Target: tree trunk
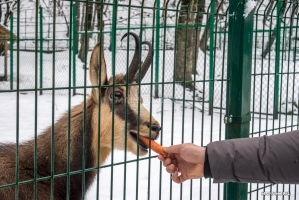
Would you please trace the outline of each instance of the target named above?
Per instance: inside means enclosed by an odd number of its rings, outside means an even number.
[[[104,8],[101,7],[103,6],[96,4],[96,10],[95,8],[97,19],[97,29],[99,32],[104,29],[104,25],[103,16]],[[98,42],[102,41],[100,42],[104,43],[102,42],[104,39],[104,34],[98,34],[98,40],[97,38]],[[101,39],[102,37],[102,40]]]
[[[86,59],[87,53],[89,49],[89,39],[91,38],[92,34],[88,34],[87,32],[87,38],[84,33],[81,35],[80,40],[81,45],[80,46],[78,57],[83,63],[86,63]],[[93,9],[93,5],[92,3],[85,6],[87,6],[87,13],[82,12],[82,23],[84,23],[83,27],[85,28],[82,30],[86,30],[88,31],[92,29],[92,19]],[[86,19],[87,17],[87,23],[86,21],[85,17]]]
[[[199,43],[199,47],[201,50],[202,51],[205,53],[207,52],[205,51],[209,48],[207,48],[207,44],[210,34],[210,29],[209,25],[210,21],[210,17],[208,17],[207,21],[203,34]]]
[[[203,34],[199,43],[199,49],[205,53],[208,49],[207,47],[209,36],[210,38],[210,15],[209,17],[208,15],[206,25]],[[222,11],[220,12],[225,13],[223,6],[224,6],[224,1],[218,2],[220,1],[216,0],[216,5],[215,12],[217,12]],[[218,13],[216,13],[216,25],[219,19]],[[224,30],[225,30],[227,26],[227,22],[226,25],[223,29]],[[204,8],[203,6],[203,11],[201,12],[204,12]],[[208,11],[206,12],[211,12],[209,11]]]
[[[262,55],[261,53],[262,58],[265,58],[270,51],[272,46],[273,45],[276,38],[277,32],[277,25],[276,25],[271,35],[270,41],[268,41],[267,45],[266,43],[266,48],[262,51]],[[283,16],[285,12],[286,7],[286,3],[284,1],[282,6],[280,15]]]
[[[270,51],[271,47],[273,44],[276,38],[277,28],[277,26],[276,26],[273,31],[271,35],[270,41],[267,42],[266,47],[262,52],[261,56],[263,57],[261,58],[265,58]]]
[[[296,20],[296,15],[298,15],[298,6],[297,6],[295,1],[297,0],[293,0],[292,5],[292,11],[290,21],[290,37],[292,37],[293,33],[294,20],[295,22]]]
[[[12,3],[7,3],[6,6],[6,12],[4,16],[5,16],[4,23],[3,22],[4,26],[8,26],[8,21],[10,16],[12,12],[10,10],[10,4]]]
[[[272,11],[274,5],[274,1],[271,1],[269,7],[267,9],[266,14],[263,20],[263,24],[266,24],[266,22],[268,19]]]
[[[198,52],[200,45],[200,39],[201,27],[203,20],[203,14],[205,11],[205,0],[198,0],[198,6],[197,11],[196,18],[195,22],[197,23],[194,29],[193,28],[194,34],[193,32],[194,38],[194,48],[195,54],[194,52],[192,60],[196,63],[194,63],[192,65],[192,71],[194,74],[198,74],[196,70],[196,68],[198,57]]]
[[[198,0],[183,0],[181,3],[181,8],[179,13],[178,22],[178,26],[176,30],[176,47],[175,70],[175,81],[180,81],[183,86],[192,90],[195,88],[192,82],[192,74],[195,70],[194,69],[196,58],[195,60],[197,49],[196,38],[196,31],[194,26],[195,24],[195,15],[198,5],[197,7]]]

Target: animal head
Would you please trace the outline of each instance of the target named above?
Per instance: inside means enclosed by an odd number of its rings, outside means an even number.
[[[135,51],[127,73],[128,74],[118,74],[109,78],[107,76],[107,69],[104,57],[104,53],[100,43],[95,46],[92,52],[89,69],[90,71],[90,80],[93,87],[91,95],[96,106],[96,112],[93,113],[93,120],[94,134],[99,135],[100,133],[100,144],[101,148],[106,147],[110,149],[113,147],[117,149],[126,149],[135,154],[144,155],[148,152],[146,145],[138,140],[138,134],[154,139],[158,139],[160,128],[160,124],[151,116],[149,111],[144,107],[142,98],[139,93],[138,83],[142,80],[151,64],[153,52],[151,43],[145,41],[141,43],[148,46],[148,53],[144,61],[139,68],[140,62],[139,48],[140,44],[139,37],[133,33],[129,33],[135,39]],[[126,33],[122,38],[122,41],[127,35]],[[99,120],[100,122],[100,126],[98,126]]]

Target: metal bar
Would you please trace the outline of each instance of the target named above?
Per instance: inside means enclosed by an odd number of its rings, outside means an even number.
[[[44,88],[43,87],[43,9],[40,5],[39,9],[40,11],[40,17],[39,15],[40,22],[39,27],[40,25],[40,41],[39,39],[40,45],[40,53],[39,51],[40,55],[40,89]],[[44,94],[43,93],[43,90],[40,90],[40,95]]]
[[[163,23],[163,38],[164,42],[162,43],[163,47],[162,52],[162,66],[165,66],[165,60],[166,38],[166,23]],[[164,85],[165,77],[165,67],[162,67],[162,82],[161,101],[161,110],[164,110],[164,102],[165,96],[164,98],[165,84]],[[162,164],[163,163],[160,163],[159,172],[159,177],[161,177],[159,180],[159,200],[163,199],[162,198],[162,170],[164,171]],[[165,11],[164,16],[168,16],[167,15],[169,0],[167,0],[164,5],[165,7]],[[163,127],[164,117],[163,112],[161,112],[161,124]],[[163,135],[163,128],[161,131],[161,135]],[[160,22],[159,24],[155,24],[156,26],[160,26]],[[161,144],[163,147],[163,142],[161,139]],[[160,84],[156,83],[158,86],[159,88],[159,85]],[[165,18],[162,20],[166,21]],[[157,38],[156,39],[157,41]]]
[[[14,61],[13,56],[13,45],[14,41],[13,28],[14,25],[13,20],[13,14],[11,14],[10,17],[10,45],[9,43],[10,47],[10,88],[12,91],[13,87],[13,59]]]
[[[210,36],[209,55],[209,78],[212,79],[213,79],[214,75],[214,67],[215,69],[214,60],[214,22],[215,4],[215,0],[211,0],[210,6],[209,25],[210,32]],[[212,115],[213,109],[214,84],[215,83],[211,82],[209,84],[209,115]]]
[[[55,36],[56,38],[56,16],[57,15],[53,14],[53,18],[52,22],[53,30],[52,34],[53,40],[53,46],[52,63],[52,120],[51,139],[51,174],[51,180],[50,199],[53,200],[54,198],[54,185],[55,165],[55,113],[55,97],[56,77],[56,67],[55,63],[56,57],[55,51],[56,43]],[[56,3],[53,3],[53,10],[55,14],[56,8]]]
[[[226,116],[245,116],[250,115],[251,79],[252,55],[253,25],[253,12],[250,12],[246,18],[243,16],[246,2],[246,0],[237,1],[233,0],[229,0],[229,18],[228,39],[228,58],[227,65],[228,71],[227,75],[229,80],[227,84],[227,110]],[[226,183],[224,187],[224,200],[247,200],[247,184],[231,183]],[[250,121],[240,122],[236,122],[232,120],[232,122],[226,124],[226,139],[248,137],[250,129]]]
[[[15,200],[18,200],[19,198],[19,154],[20,148],[19,150],[20,137],[19,139],[20,133],[20,108],[20,91],[19,93],[20,85],[20,54],[19,49],[20,45],[18,37],[19,39],[20,37],[20,3],[18,3],[17,6],[17,36],[16,40],[17,44],[16,64],[17,65],[16,70],[17,70],[16,77],[16,156],[15,163],[16,161],[15,172],[15,179],[16,183],[15,192]],[[11,23],[11,30],[13,30],[13,27]],[[11,48],[11,52],[13,52],[12,50]]]
[[[174,134],[175,130],[174,126],[175,122],[174,123],[175,116],[174,118],[175,108],[175,103],[176,102],[172,101],[172,105],[171,112],[172,110],[171,120],[172,118],[171,127],[171,145],[175,144],[174,143]],[[173,183],[171,179],[169,181],[170,188],[169,195],[169,199],[173,199],[173,194],[172,196],[173,190]],[[173,97],[177,96],[175,95],[176,81],[173,81],[172,84],[172,97]],[[182,1],[180,0],[177,5],[176,8],[175,13],[176,19],[178,18],[179,14],[179,3]],[[176,66],[176,58],[175,60],[176,52],[174,51],[173,50],[174,54],[174,66]],[[176,71],[174,67],[173,70],[173,77],[176,77]],[[175,41],[179,40],[178,39],[178,35],[179,34],[175,33]],[[175,22],[175,26],[178,27],[179,23],[177,19]],[[176,41],[174,44],[174,49],[176,49],[177,43]]]
[[[70,183],[71,177],[70,179],[71,163],[70,165],[71,159],[70,157],[71,153],[71,143],[70,145],[71,137],[71,125],[72,127],[71,120],[71,108],[72,110],[71,104],[71,100],[72,92],[71,88],[72,84],[72,78],[71,74],[72,74],[72,64],[72,58],[74,49],[73,48],[74,37],[73,33],[73,29],[75,29],[73,22],[74,16],[73,9],[73,3],[71,3],[71,5],[69,8],[70,16],[73,16],[73,17],[70,17],[70,40],[68,44],[69,46],[68,57],[69,55],[69,66],[71,66],[68,70],[69,77],[68,82],[68,88],[69,86],[68,93],[68,111],[67,130],[67,163],[66,170],[67,175],[66,180],[67,178],[66,189],[66,200],[69,200],[70,198],[70,190],[71,188]]]
[[[274,119],[278,119],[279,101],[279,81],[280,61],[280,54],[281,48],[280,50],[281,26],[282,16],[280,12],[281,12],[282,4],[281,0],[278,0],[277,5],[277,14],[276,35],[275,54],[275,69],[274,88],[274,109],[273,111],[274,115]]]
[[[37,176],[37,160],[38,154],[37,147],[38,149],[37,137],[38,133],[37,128],[38,123],[37,119],[38,113],[37,109],[39,108],[37,107],[38,101],[37,99],[38,95],[38,89],[37,91],[38,85],[38,52],[43,50],[38,50],[38,44],[39,46],[38,39],[38,34],[39,30],[38,28],[39,24],[38,20],[39,10],[39,3],[36,3],[35,12],[35,20],[36,18],[35,25],[35,51],[34,56],[35,58],[34,63],[35,75],[34,73],[35,79],[34,79],[35,84],[34,89],[35,89],[34,94],[34,114],[35,118],[34,127],[34,195],[34,199],[37,199],[38,194],[37,185],[37,180],[36,182]]]
[[[73,95],[76,95],[76,63],[77,45],[77,19],[76,21],[77,13],[77,3],[75,2],[73,2],[72,7],[72,11],[73,15],[72,16],[73,27],[72,30],[71,28],[73,37],[72,44],[73,44],[72,47],[72,80],[73,80],[72,84],[74,88],[73,91]]]
[[[182,33],[182,35],[184,34],[185,41],[184,42],[184,53],[182,56],[184,57],[184,61],[183,66],[184,66],[183,83],[183,87],[186,88],[186,70],[188,66],[187,65],[187,53],[190,53],[187,44],[188,40],[187,42],[188,31],[192,31],[189,29],[188,30],[190,12],[191,0],[187,5],[186,2],[181,1],[181,12],[182,10],[183,6],[187,7],[185,15],[186,15],[186,21],[184,22],[178,22],[181,23],[186,24],[186,26],[184,26],[184,33]],[[184,135],[183,135],[185,127],[185,109],[182,109],[182,117],[181,121],[182,125],[181,130],[182,135],[181,136],[181,143],[184,143]],[[185,102],[186,96],[186,89],[183,90],[182,99],[182,107],[185,108],[186,100]],[[183,198],[182,194],[183,192],[183,184],[180,184],[180,192],[179,199],[182,200]],[[178,17],[181,17],[182,13],[180,13],[180,16]],[[184,3],[185,5],[183,5]],[[181,37],[180,39],[182,39]],[[179,41],[178,39],[177,41]]]
[[[105,2],[101,1],[100,8],[98,12],[100,12],[100,16],[98,19],[100,18],[100,21],[98,21],[100,32],[98,39],[101,45],[100,48],[99,52],[99,56],[103,54],[102,53],[104,50],[104,45],[102,45],[104,40],[104,36],[102,32],[104,27],[103,14],[104,7],[104,3]],[[100,162],[101,158],[100,151],[101,137],[98,137],[97,154],[97,163],[96,167],[97,177],[97,181],[96,188],[100,188],[99,187],[100,183],[99,184],[100,180],[99,174],[100,172]],[[101,129],[101,123],[100,123],[102,119],[101,114],[99,111],[97,116],[98,118],[98,133],[96,134],[100,135]],[[97,189],[96,195],[96,199],[98,200],[99,198],[100,193],[99,189]],[[98,107],[100,111],[101,109],[101,103],[102,102],[98,101]],[[99,83],[103,83],[101,74],[99,77]],[[99,67],[99,69],[102,69],[103,65],[102,66],[102,62],[100,62]],[[98,99],[100,99],[100,93],[98,93]],[[97,13],[98,14],[99,16],[99,13]]]
[[[156,32],[154,33],[156,33],[155,53],[155,83],[158,83],[159,81],[159,64],[160,54],[159,56],[160,48],[159,50],[160,42],[160,0],[156,0],[155,8],[156,18],[156,29],[155,27]],[[155,84],[155,98],[158,98],[159,94],[159,85],[157,84]]]
[[[127,152],[127,139],[128,135],[126,134],[125,142],[124,157],[124,172],[123,189],[123,200],[126,200],[126,195],[127,195],[126,191],[127,179]],[[129,5],[128,10],[128,26],[126,30],[129,37],[129,33],[132,28],[131,27],[131,8]],[[126,54],[126,74],[128,74],[129,68],[129,52],[127,49]],[[128,101],[126,101],[126,105],[125,114],[127,120],[128,118]],[[126,76],[126,88],[128,88],[129,85],[128,80],[128,76]],[[128,37],[126,44],[126,48],[130,47],[129,46],[129,39]],[[126,124],[125,122],[125,130],[127,130],[128,126],[127,122]],[[126,91],[126,96],[130,95],[129,94],[129,91],[127,90]],[[130,0],[129,4],[133,3]]]
[[[136,171],[136,199],[138,199],[139,193],[139,183],[140,175],[139,177],[140,169],[140,163],[139,158],[140,160],[139,153],[139,149],[137,144],[137,154]],[[142,24],[143,16],[143,11],[144,7],[142,7],[144,5],[144,1],[146,0],[142,0],[141,2],[141,8],[140,13],[141,11],[140,18],[140,34],[139,32],[140,41],[143,41],[142,37],[143,23]],[[137,120],[138,131],[137,129],[138,135],[137,140],[139,140],[140,128],[141,123],[142,123],[140,119],[141,119],[140,100],[138,103]],[[143,44],[139,43],[139,52],[140,50],[139,57],[139,61],[141,61],[142,49],[142,45]],[[141,87],[139,87],[138,89],[138,93],[140,96],[141,92]],[[139,62],[139,70],[137,71],[141,71],[141,65]],[[141,82],[140,77],[139,75],[139,82]],[[147,198],[149,199],[149,195]]]
[[[82,194],[85,194],[86,188],[85,182],[86,174],[86,162],[85,164],[86,156],[86,137],[87,123],[90,123],[88,122],[87,121],[87,103],[86,98],[84,98],[83,105],[83,132],[84,134],[82,136],[82,171],[81,186],[81,190]],[[83,63],[84,71],[84,82],[83,84],[84,86],[83,93],[85,97],[87,94],[87,87],[86,89],[87,83],[87,55],[88,51],[87,50],[89,46],[88,41],[89,41],[88,37],[90,36],[86,33],[85,35],[84,33],[84,42],[85,40],[84,47],[85,51],[84,52],[84,59]],[[84,29],[86,31],[89,29],[88,24],[88,13],[91,0],[86,0],[84,6],[85,4],[85,8],[83,8],[85,11],[84,22],[83,21],[80,23],[84,23]],[[82,200],[84,200],[86,196],[82,196]]]
[[[112,32],[111,39],[112,61],[112,76],[115,76],[116,56],[116,35],[117,17],[117,8],[118,2],[117,0],[113,0],[112,15]],[[111,170],[111,174],[110,189],[110,199],[112,200],[113,198],[113,185],[114,169],[112,164]],[[111,142],[112,150],[114,147],[114,135],[115,131],[114,126],[112,126],[112,133]],[[115,113],[115,105],[114,99],[113,97],[112,106],[112,113]],[[111,163],[113,164],[114,160],[114,151],[112,151],[111,154]],[[115,86],[115,79],[113,79],[112,89],[114,94]],[[112,124],[114,124],[115,120],[115,116],[113,114],[112,116]]]

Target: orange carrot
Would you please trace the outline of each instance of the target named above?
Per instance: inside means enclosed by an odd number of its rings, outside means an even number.
[[[167,155],[169,154],[164,151],[162,146],[157,143],[153,140],[152,139],[150,143],[150,139],[146,137],[139,135],[139,139],[148,147],[152,149],[153,151],[164,156],[165,157],[169,156]]]

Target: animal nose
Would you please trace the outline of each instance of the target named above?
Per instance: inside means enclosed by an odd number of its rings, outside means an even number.
[[[158,125],[152,125],[151,128],[151,130],[157,133],[159,133],[159,132],[161,129],[162,128]]]
[[[148,123],[147,125],[149,129],[150,129],[156,133],[158,137],[159,132],[161,129],[160,125],[154,124],[152,124]]]

